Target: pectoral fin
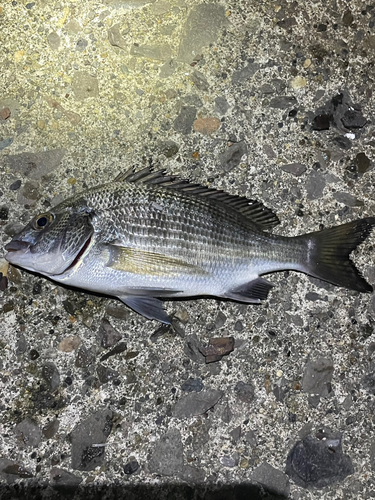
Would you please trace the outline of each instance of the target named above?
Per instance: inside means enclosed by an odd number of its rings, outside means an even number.
[[[107,262],[107,266],[116,270],[135,274],[159,276],[164,277],[172,277],[185,274],[192,275],[203,275],[208,273],[204,269],[189,263],[181,259],[171,257],[163,254],[145,251],[134,248],[126,247],[114,243],[105,246],[108,251]]]
[[[164,309],[161,300],[153,297],[143,296],[124,296],[118,298],[136,312],[145,317],[149,319],[158,321],[170,325],[171,321]]]

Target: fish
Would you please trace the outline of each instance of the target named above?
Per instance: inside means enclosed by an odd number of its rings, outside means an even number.
[[[258,304],[265,300],[273,286],[263,275],[284,270],[298,271],[341,287],[369,293],[373,290],[349,257],[351,252],[368,237],[375,224],[375,217],[367,217],[334,227],[291,237],[275,234],[271,231],[279,222],[277,215],[260,202],[168,175],[164,170],[155,171],[149,167],[139,170],[129,169],[111,182],[80,192],[47,211],[37,214],[5,247],[7,261],[11,264],[45,276],[61,284],[115,297],[146,318],[171,325],[171,318],[164,308],[163,300],[208,297],[215,297],[250,304]]]

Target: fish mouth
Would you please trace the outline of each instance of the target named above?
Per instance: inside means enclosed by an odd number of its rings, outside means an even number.
[[[30,247],[30,243],[25,241],[16,240],[12,240],[6,245],[5,245],[4,249],[9,252],[16,252],[21,251],[26,252]]]

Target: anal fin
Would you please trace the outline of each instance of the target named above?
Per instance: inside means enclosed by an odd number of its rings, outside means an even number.
[[[255,279],[236,288],[230,290],[225,293],[224,297],[233,300],[248,303],[259,303],[267,298],[270,291],[274,285],[266,280],[259,277]]]
[[[156,298],[148,296],[122,296],[118,298],[136,312],[145,317],[149,319],[158,321],[170,325],[171,321],[168,315],[165,311],[163,307],[162,301]]]

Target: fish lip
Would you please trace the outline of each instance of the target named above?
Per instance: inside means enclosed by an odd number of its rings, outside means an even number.
[[[31,244],[29,242],[17,240],[12,240],[7,244],[5,245],[4,249],[8,252],[16,252],[21,251],[25,252],[30,249]]]

